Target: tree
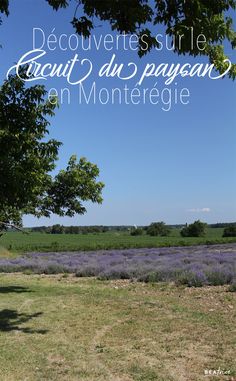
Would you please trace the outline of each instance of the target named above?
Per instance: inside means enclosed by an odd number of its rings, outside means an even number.
[[[236,237],[236,224],[232,224],[228,226],[224,229],[223,236],[224,237]]]
[[[36,85],[29,88],[25,88],[25,82],[16,75],[12,75],[5,81],[0,89],[0,222],[0,228],[9,224],[21,224],[23,214],[31,214],[38,217],[44,216],[49,217],[52,213],[62,216],[72,216],[86,213],[86,208],[82,205],[82,201],[91,201],[95,203],[102,203],[101,193],[104,186],[103,183],[97,181],[99,168],[82,157],[78,162],[76,156],[71,157],[65,170],[61,170],[54,177],[51,173],[54,169],[61,143],[53,139],[47,139],[49,123],[48,117],[53,117],[56,105],[46,100],[46,91],[44,86]]]
[[[64,229],[62,225],[58,224],[54,225],[51,227],[51,234],[62,234],[64,233]]]
[[[163,222],[153,222],[155,223],[151,223],[151,224],[147,229],[147,234],[151,236],[168,236],[170,232],[170,230],[167,225]]]
[[[187,225],[182,229],[180,233],[182,237],[201,237],[205,236],[207,224],[202,222],[199,220],[198,220],[193,223],[189,225]]]
[[[174,51],[178,54],[189,54],[193,56],[204,55],[208,56],[210,62],[214,64],[217,70],[221,73],[225,72],[227,65],[224,61],[227,57],[224,51],[223,43],[227,40],[234,50],[236,46],[236,35],[231,14],[235,12],[236,6],[236,0],[219,0],[215,1],[203,0],[152,0],[111,0],[77,0],[73,18],[71,22],[77,34],[88,38],[95,27],[97,20],[106,21],[110,23],[112,29],[119,33],[134,34],[138,35],[139,56],[141,57],[154,47],[159,45],[153,33],[153,29],[158,25],[164,26],[167,36],[173,37],[182,35],[181,45],[176,44]],[[196,35],[204,34],[206,38],[205,49],[201,50],[196,45],[192,47],[191,27]],[[61,8],[65,8],[74,3],[70,0],[45,0],[53,9],[57,11]],[[231,69],[228,74],[231,78],[235,79],[236,75],[236,64],[233,64]],[[8,10],[8,1],[4,0],[0,10],[7,14]]]
[[[139,236],[143,234],[143,229],[141,228],[132,228],[130,234],[132,236]]]

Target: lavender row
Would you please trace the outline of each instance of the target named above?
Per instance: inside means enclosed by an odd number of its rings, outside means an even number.
[[[172,281],[193,286],[230,284],[236,282],[236,244],[229,244],[225,245],[203,246],[169,248],[139,249],[113,250],[92,252],[36,253],[30,253],[18,258],[10,259],[0,259],[0,272],[5,272],[26,271],[36,273],[54,274],[57,273],[76,273],[77,276],[96,276],[102,279],[136,279],[147,282]]]

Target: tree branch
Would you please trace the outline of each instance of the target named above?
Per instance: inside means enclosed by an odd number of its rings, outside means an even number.
[[[24,234],[29,234],[29,233],[25,231],[21,228],[13,224],[0,221],[0,225],[3,225],[7,227],[10,227],[22,232]]]

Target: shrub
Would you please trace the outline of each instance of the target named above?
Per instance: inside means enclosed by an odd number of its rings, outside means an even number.
[[[170,232],[170,230],[168,226],[163,222],[153,222],[147,229],[147,234],[151,236],[168,236]]]
[[[109,269],[111,270],[101,272],[98,276],[98,279],[101,280],[112,280],[123,279],[123,280],[127,279],[131,279],[133,276],[133,272],[125,269],[119,268],[115,269]]]
[[[49,265],[42,269],[42,273],[49,275],[51,274],[55,274],[66,273],[68,271],[67,268],[62,265],[52,264]]]
[[[177,277],[176,284],[179,285],[186,285],[190,287],[201,287],[207,284],[207,279],[205,275],[201,272],[181,272]]]
[[[189,225],[187,225],[182,229],[180,233],[182,237],[201,237],[205,236],[207,224],[204,223],[199,220],[198,220],[193,223]]]
[[[236,237],[236,225],[234,224],[228,226],[224,229],[223,236],[224,237]]]
[[[17,268],[18,267],[10,264],[8,265],[1,265],[0,263],[0,274],[1,272],[4,273],[11,273],[19,271],[19,269]]]
[[[153,271],[142,275],[138,277],[138,281],[147,283],[151,282],[149,283],[159,282],[163,281],[163,277],[161,273],[162,272],[155,271]]]
[[[229,284],[231,283],[233,278],[233,274],[231,271],[222,269],[213,269],[211,270],[206,272],[207,278],[210,285],[218,286],[219,285]]]
[[[139,236],[143,234],[143,230],[140,228],[133,228],[130,233],[131,236]]]

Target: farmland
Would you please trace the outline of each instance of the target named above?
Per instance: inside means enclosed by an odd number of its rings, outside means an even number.
[[[207,232],[205,237],[181,237],[179,229],[171,229],[171,234],[167,237],[152,237],[145,234],[140,236],[132,236],[127,232],[110,232],[95,234],[53,234],[37,233],[23,234],[19,232],[13,232],[5,234],[0,240],[0,245],[11,252],[20,252],[21,253],[35,251],[67,251],[111,249],[140,248],[147,248],[167,246],[184,246],[204,244],[208,244],[229,243],[236,242],[236,238],[222,238],[223,229],[219,228],[207,228]]]
[[[98,279],[129,279],[150,282],[173,282],[190,286],[219,285],[229,284],[236,285],[236,244],[223,245],[176,247],[146,249],[132,249],[79,252],[51,252],[46,253],[36,252],[30,253],[14,258],[0,258],[0,271],[8,273],[13,272],[24,272],[28,274],[34,273],[41,274],[55,274],[62,273],[66,274],[70,273],[75,274],[79,277],[98,277]]]
[[[236,341],[235,333],[236,283],[236,243],[234,238],[222,238],[223,228],[208,228],[206,236],[201,238],[181,238],[179,229],[172,229],[169,237],[132,236],[127,232],[116,231],[96,234],[57,234],[35,233],[25,234],[13,232],[5,234],[1,239],[0,260],[0,338],[1,342],[0,367],[1,381],[39,381],[44,380],[79,381],[211,381],[216,379],[209,374],[219,372],[223,380],[228,381],[236,377],[234,357]]]

